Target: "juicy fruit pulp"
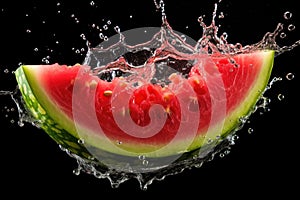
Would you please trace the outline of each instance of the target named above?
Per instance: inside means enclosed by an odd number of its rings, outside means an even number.
[[[260,51],[233,55],[209,55],[209,59],[200,57],[196,59],[201,65],[194,63],[188,70],[181,73],[170,73],[167,78],[168,82],[158,84],[142,79],[138,81],[133,75],[115,77],[110,80],[103,80],[92,73],[89,66],[79,65],[69,66],[56,64],[50,65],[25,65],[18,68],[15,74],[26,104],[28,108],[36,119],[40,121],[40,125],[55,141],[75,154],[87,158],[91,157],[89,147],[110,153],[129,156],[145,155],[149,157],[161,157],[174,155],[192,151],[205,145],[209,139],[222,138],[234,131],[240,124],[240,118],[248,116],[252,111],[256,103],[263,93],[270,77],[274,56],[274,51]],[[129,66],[125,59],[120,58],[110,65],[112,69]],[[173,60],[175,70],[179,71],[179,61]],[[223,96],[212,88],[219,87],[224,94]],[[153,61],[154,66],[158,61]],[[218,101],[223,101],[219,106]]]

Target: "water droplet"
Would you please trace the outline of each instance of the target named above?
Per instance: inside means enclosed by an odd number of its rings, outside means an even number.
[[[108,25],[111,25],[111,21],[109,19],[107,22]]]
[[[78,141],[79,144],[84,144],[84,139],[80,138]]]
[[[179,36],[181,37],[183,41],[186,41],[186,36],[184,35]]]
[[[79,168],[77,168],[73,170],[73,174],[78,175],[80,175],[81,169]]]
[[[198,168],[202,167],[203,163],[204,162],[201,162],[196,164],[195,163],[194,167]]]
[[[120,145],[122,144],[122,141],[117,141],[117,144]]]
[[[80,37],[84,40],[86,40],[86,38],[85,34],[81,33],[83,34],[80,34]]]
[[[226,155],[223,153],[221,153],[219,154],[220,158],[222,158]]]
[[[213,139],[209,138],[207,140],[207,144],[211,144],[213,141]]]
[[[278,94],[278,97],[277,95],[278,100],[282,101],[285,97],[283,94]]]
[[[66,147],[65,149],[62,145],[59,145],[59,147],[62,151],[66,151]]]
[[[224,152],[227,156],[230,152],[229,148],[230,149],[229,147],[228,149],[224,151]]]
[[[138,156],[139,160],[145,160],[145,155],[140,155]]]
[[[288,80],[290,80],[294,79],[294,74],[292,73],[288,73],[286,76],[287,81]]]
[[[134,17],[132,16],[131,14],[129,17],[130,19]]]
[[[247,118],[245,117],[241,117],[240,116],[239,121],[244,124],[247,122]]]
[[[76,54],[79,54],[80,52],[79,48],[78,50],[77,48],[75,51]]]
[[[146,166],[149,164],[149,161],[145,160],[144,161],[143,159],[142,164]]]
[[[42,62],[43,62],[47,64],[49,64],[49,60],[45,57],[43,59],[42,57]]]
[[[281,34],[280,32],[280,38],[285,38],[286,37],[286,33],[282,32]]]
[[[19,127],[23,127],[25,125],[23,121],[19,120],[18,123]]]
[[[288,11],[287,10],[284,14],[284,18],[288,20],[289,19],[291,19],[292,15],[292,13]]]
[[[27,28],[26,33],[31,33],[31,31],[32,30],[28,29]]]
[[[291,31],[292,31],[296,28],[295,25],[291,24],[289,25],[288,26],[288,30]]]
[[[15,121],[16,120],[12,119],[11,118],[10,123],[14,124],[12,123],[15,123]]]
[[[34,48],[34,51],[37,52],[38,52],[38,48]]]
[[[239,139],[239,136],[237,135],[233,135],[232,137],[232,141],[233,139],[234,141]]]
[[[55,5],[60,6],[62,4],[59,2]]]
[[[251,134],[255,131],[254,130],[253,128],[248,128],[248,133]]]
[[[218,17],[221,19],[225,18],[224,17],[224,13],[222,12],[221,11]]]
[[[8,69],[4,69],[4,73],[7,73],[5,74],[9,73],[9,70]]]
[[[222,41],[223,40],[227,40],[228,35],[227,32],[223,32],[221,36]]]
[[[119,26],[115,26],[114,29],[117,33],[120,33],[121,32]]]
[[[201,23],[203,22],[205,15],[201,16],[198,17],[198,22]]]
[[[108,29],[108,26],[107,25],[103,25],[103,29],[106,30]]]
[[[94,0],[93,2],[92,0],[90,3],[91,6],[94,6],[95,4]]]
[[[99,35],[100,39],[104,39],[104,37],[105,37],[103,33],[99,33]]]

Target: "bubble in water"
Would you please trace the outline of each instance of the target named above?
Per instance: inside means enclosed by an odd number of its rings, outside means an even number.
[[[9,73],[9,70],[8,69],[4,69],[4,73],[7,73],[5,74]]]
[[[287,10],[284,14],[284,18],[288,20],[289,19],[291,19],[292,15],[292,13],[288,11]]]
[[[93,2],[92,0],[90,3],[91,6],[94,6],[95,4],[94,0]]]
[[[287,81],[288,80],[290,80],[294,79],[294,74],[292,73],[288,73],[286,76]]]
[[[37,52],[38,52],[39,49],[38,48],[34,48],[34,51]]]
[[[32,30],[28,29],[27,28],[26,33],[31,33],[31,31]]]

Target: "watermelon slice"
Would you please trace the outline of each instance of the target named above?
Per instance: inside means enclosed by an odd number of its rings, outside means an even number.
[[[24,65],[19,67],[15,73],[18,84],[28,109],[36,119],[40,121],[41,128],[58,143],[73,153],[85,158],[90,158],[93,153],[91,149],[124,156],[130,156],[145,155],[149,157],[157,158],[190,152],[204,146],[209,139],[223,138],[234,131],[241,123],[241,118],[250,115],[266,87],[272,71],[274,56],[274,51],[268,50],[261,50],[252,52],[233,55],[209,55],[209,59],[204,58],[201,62],[201,67],[194,65],[187,71],[185,79],[181,74],[175,73],[168,75],[169,86],[164,86],[147,81],[140,83],[136,80],[135,85],[129,87],[129,83],[123,76],[115,77],[110,80],[103,80],[98,76],[92,74],[89,66],[81,65],[68,66],[56,64],[48,65]],[[128,64],[121,58],[110,65],[117,66],[123,66]],[[222,93],[213,94],[212,88],[221,85]],[[220,101],[222,106],[216,105],[216,97]],[[183,102],[188,106],[184,109]]]

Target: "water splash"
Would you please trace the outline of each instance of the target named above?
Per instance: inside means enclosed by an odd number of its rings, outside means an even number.
[[[208,54],[216,53],[227,54],[235,54],[249,52],[261,49],[271,49],[276,51],[276,56],[288,51],[290,51],[300,44],[299,40],[291,45],[282,47],[276,44],[276,39],[282,36],[282,32],[284,28],[283,24],[279,23],[274,31],[266,33],[261,41],[253,45],[243,46],[239,43],[230,45],[227,41],[227,34],[218,35],[218,27],[215,23],[215,19],[217,15],[217,5],[216,3],[212,18],[212,23],[208,26],[204,23],[202,17],[199,18],[199,22],[203,30],[203,34],[194,47],[186,43],[186,40],[174,33],[167,21],[164,2],[161,0],[159,2],[154,1],[157,9],[161,11],[163,25],[161,29],[151,42],[146,44],[149,48],[145,49],[145,45],[132,47],[125,44],[125,37],[121,32],[118,26],[114,27],[118,34],[119,42],[113,47],[108,48],[111,50],[117,50],[120,46],[129,52],[135,50],[147,52],[153,56],[152,48],[156,48],[161,45],[162,40],[167,38],[170,43],[181,51]],[[234,145],[238,137],[235,132],[241,129],[247,121],[249,116],[246,116],[240,119],[241,123],[240,126],[217,146],[213,148],[214,150],[209,152],[203,157],[195,156],[190,159],[184,159],[180,162],[171,165],[164,169],[150,173],[136,173],[129,167],[125,171],[115,171],[110,169],[106,169],[97,162],[92,159],[85,159],[61,147],[67,154],[77,160],[78,166],[74,171],[74,175],[79,175],[81,171],[92,175],[100,179],[109,179],[111,183],[112,187],[117,187],[127,180],[134,178],[138,180],[142,189],[146,189],[154,180],[163,180],[167,175],[171,175],[179,173],[188,168],[197,167],[201,167],[203,163],[212,160],[218,153],[221,158],[229,153],[232,145]],[[136,69],[136,65],[129,65],[131,69],[124,69],[120,68],[116,69],[102,69],[106,61],[97,59],[95,63],[90,65],[95,65],[94,72],[103,79],[112,81],[115,77],[129,73]],[[39,128],[39,123],[30,116],[28,111],[23,107],[24,103],[17,91],[0,91],[0,95],[9,95],[13,99],[17,106],[19,113],[19,124],[23,126],[24,122],[29,122]],[[84,62],[90,64],[92,61],[90,59],[92,55],[107,52],[107,48],[92,48],[87,41],[88,55]],[[260,108],[266,109],[270,102],[269,98],[263,96],[258,103],[253,112]],[[138,157],[146,167],[150,162],[144,156]],[[283,79],[275,77],[268,86],[267,90],[271,88],[274,83]],[[105,41],[109,40],[107,35],[100,31],[99,38]],[[107,30],[112,22],[108,21],[103,25],[102,30]],[[295,77],[291,72],[285,76],[287,80],[291,80]],[[284,13],[285,19],[290,19],[293,15],[289,12]],[[50,59],[44,56],[42,63],[48,64]],[[118,52],[114,51],[112,56],[123,55],[124,52]],[[291,23],[288,27],[288,31],[293,31],[294,27]],[[75,52],[79,54],[85,51],[77,48]],[[87,40],[85,34],[79,35],[83,40]],[[80,23],[79,19],[73,16],[75,23]],[[79,145],[84,143],[84,139],[78,139]],[[96,6],[92,0],[89,5]],[[223,19],[224,15],[220,13],[219,17]],[[31,29],[27,29],[26,33],[31,33]],[[159,84],[166,84],[165,79]],[[175,55],[173,56],[178,59],[181,56]],[[253,130],[248,129],[248,133],[253,132]],[[214,144],[209,139],[208,144]],[[162,80],[160,76],[156,81]],[[117,142],[122,145],[122,140]],[[36,47],[35,52],[40,51]],[[134,61],[138,63],[143,61]]]

